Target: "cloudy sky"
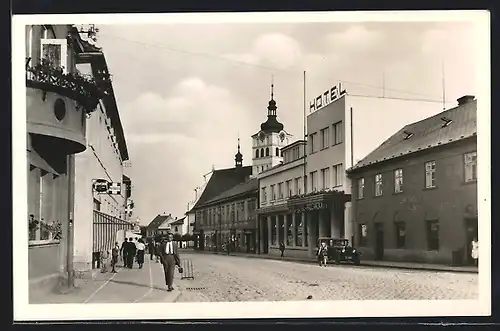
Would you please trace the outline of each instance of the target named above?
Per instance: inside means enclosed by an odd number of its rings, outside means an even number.
[[[454,107],[457,98],[466,94],[477,95],[475,70],[477,54],[474,39],[477,32],[471,23],[402,23],[382,23],[217,24],[99,25],[98,45],[102,47],[113,75],[114,87],[128,145],[132,166],[127,171],[133,180],[136,215],[146,224],[157,214],[165,212],[181,217],[186,210],[187,203],[194,198],[194,188],[203,182],[203,176],[213,168],[233,167],[238,135],[241,143],[245,166],[251,164],[251,137],[266,118],[272,75],[274,80],[279,119],[296,139],[302,138],[303,70],[307,71],[307,101],[341,81],[348,92],[360,96],[354,119],[355,144],[355,158],[359,160],[406,123],[419,120],[442,111],[442,67],[444,62],[446,107]]]

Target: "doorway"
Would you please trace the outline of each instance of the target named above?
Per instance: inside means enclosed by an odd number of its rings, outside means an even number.
[[[383,224],[381,223],[375,223],[375,260],[383,260],[384,256],[384,233]]]
[[[474,265],[475,263],[474,259],[473,259],[471,254],[472,252],[472,242],[475,238],[477,241],[478,233],[478,219],[476,218],[467,218],[465,219],[466,229],[466,243],[465,247],[466,247],[465,253],[466,255],[465,260],[467,265]]]

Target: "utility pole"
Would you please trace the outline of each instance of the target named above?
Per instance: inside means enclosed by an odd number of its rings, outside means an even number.
[[[74,228],[73,224],[74,216],[74,173],[75,175],[74,166],[74,155],[70,155],[67,157],[68,163],[67,168],[68,188],[68,219],[67,223],[66,244],[66,255],[67,259],[66,263],[67,277],[67,284],[68,288],[72,288],[74,285],[73,272],[74,242]]]

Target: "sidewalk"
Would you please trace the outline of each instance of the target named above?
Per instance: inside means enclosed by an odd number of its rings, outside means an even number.
[[[175,302],[181,294],[179,287],[172,292],[167,292],[164,282],[164,275],[161,263],[150,262],[148,257],[145,257],[145,262],[142,269],[139,269],[136,262],[133,269],[122,268],[119,262],[120,267],[116,268],[119,273],[112,273],[110,272],[102,273],[98,269],[95,279],[75,279],[75,289],[63,294],[48,290],[33,291],[30,295],[30,304],[80,303],[133,303],[156,302]]]
[[[478,268],[474,266],[455,266],[432,264],[404,262],[383,261],[361,260],[361,266],[359,267],[365,266],[387,268],[393,268],[411,270],[433,271],[452,272],[474,273],[478,273]],[[250,258],[255,258],[275,260],[296,262],[303,263],[317,263],[317,260],[294,257],[282,257],[266,255],[243,253],[237,253],[233,252],[229,255],[234,256]],[[204,254],[211,254],[228,255],[225,252],[199,251],[183,249],[182,251],[187,253]]]

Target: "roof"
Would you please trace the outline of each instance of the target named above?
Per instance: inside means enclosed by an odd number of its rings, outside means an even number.
[[[235,197],[245,195],[256,192],[258,192],[258,178],[252,178],[231,188],[225,191],[213,198],[206,202],[205,205],[211,204],[229,199]]]
[[[476,115],[477,117],[477,101],[473,100],[417,122],[407,125],[389,138],[348,171],[351,172],[364,167],[417,152],[444,145],[450,143],[476,136],[477,132]],[[473,98],[471,95],[466,97]],[[451,120],[448,125],[445,124]]]
[[[184,221],[185,217],[175,220],[174,221],[169,224],[171,225],[180,225],[184,224]]]
[[[169,215],[162,215],[158,214],[147,226],[148,229],[156,229],[160,226],[169,218],[171,218],[171,216]]]
[[[216,197],[216,196],[240,183],[244,182],[246,178],[252,174],[252,166],[245,166],[243,167],[237,167],[224,169],[214,170],[210,179],[202,193],[200,197],[190,212],[197,209],[208,201]]]

